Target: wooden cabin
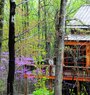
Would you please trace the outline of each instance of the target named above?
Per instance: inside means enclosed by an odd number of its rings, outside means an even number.
[[[70,32],[69,36],[68,34],[66,39],[65,37],[65,46],[64,61],[64,66],[65,64],[63,71],[64,69],[63,73],[64,71],[63,75],[64,73],[64,80],[73,80],[86,81],[90,81],[90,5],[83,5],[85,6],[81,6],[70,22],[67,24],[67,28],[68,28]]]
[[[65,37],[65,47],[64,58],[63,75],[63,80],[73,80],[77,81],[75,80],[82,81],[89,81],[90,83],[90,5],[83,5],[85,6],[81,6],[73,18],[67,25],[66,27],[67,27],[70,32],[68,33],[70,34]],[[46,66],[46,67],[50,67],[49,71],[49,75],[46,75],[44,77],[46,76],[46,78],[51,79],[55,79],[55,77],[53,73],[52,75],[52,70],[50,70],[56,67],[53,65],[46,65],[42,67],[42,68]],[[25,74],[24,76],[25,78],[30,77],[30,75]],[[41,78],[44,76],[38,76]],[[55,68],[54,71],[55,73]],[[37,77],[36,75],[35,77]]]

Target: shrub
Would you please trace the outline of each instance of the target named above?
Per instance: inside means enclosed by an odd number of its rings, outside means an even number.
[[[53,95],[53,93],[46,89],[40,88],[41,89],[37,89],[37,90],[33,92],[33,95]]]

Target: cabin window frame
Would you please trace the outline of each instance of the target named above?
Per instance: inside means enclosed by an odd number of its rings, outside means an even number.
[[[85,67],[86,65],[86,45],[65,45],[64,58],[64,65],[69,66],[81,66]],[[71,53],[72,53],[72,54],[71,55]],[[82,55],[83,55],[83,56],[82,57]]]

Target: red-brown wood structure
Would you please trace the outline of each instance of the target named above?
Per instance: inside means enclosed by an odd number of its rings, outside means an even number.
[[[90,81],[90,40],[86,39],[87,37],[88,36],[80,35],[72,35],[74,36],[72,37],[77,37],[77,41],[75,38],[72,38],[75,40],[66,40],[65,42],[66,48],[65,52],[66,50],[64,57],[64,66],[65,64],[63,73],[64,79],[65,80],[71,80],[86,81]],[[86,40],[81,40],[83,39],[79,40],[78,39],[79,36],[79,39],[82,37]]]
[[[80,8],[75,15],[71,21],[67,24],[66,28],[68,28],[70,32],[65,38],[65,50],[64,55],[63,72],[63,80],[73,80],[77,81],[75,80],[82,81],[89,81],[90,83],[90,34],[89,36],[90,32],[90,27],[89,29],[90,24],[90,20],[87,18],[90,17],[90,5],[84,5],[80,7]],[[48,76],[47,75],[45,76],[49,79],[53,79],[55,78],[54,74],[52,74],[53,67],[54,68],[56,67],[53,65],[43,65],[46,66],[50,67],[50,72]],[[28,75],[25,75],[25,77],[28,77]],[[41,78],[44,76],[39,77]]]

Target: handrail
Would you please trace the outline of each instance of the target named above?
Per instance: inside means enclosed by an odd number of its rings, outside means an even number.
[[[86,69],[90,69],[90,67],[78,66],[64,66],[62,67],[73,68],[81,68]]]

